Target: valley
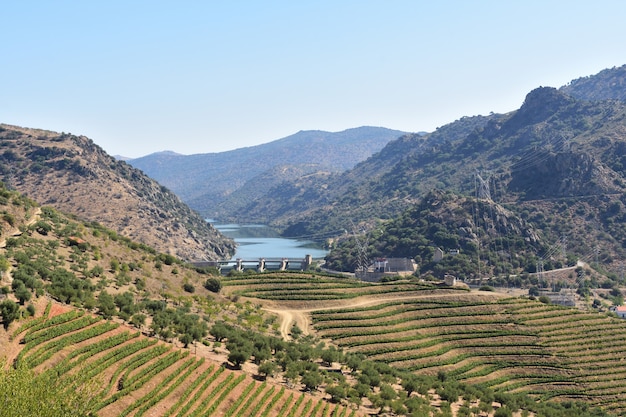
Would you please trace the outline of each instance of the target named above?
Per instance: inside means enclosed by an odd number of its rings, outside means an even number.
[[[573,81],[563,88],[540,87],[530,91],[519,109],[506,114],[464,117],[428,133],[409,133],[367,126],[340,132],[303,131],[273,143],[227,153],[184,156],[168,152],[126,162],[114,160],[87,137],[0,124],[0,416],[30,415],[28,409],[42,410],[42,416],[260,416],[348,417],[365,416],[617,416],[626,414],[626,335],[626,321],[616,315],[625,297],[624,258],[626,254],[626,109],[623,91],[626,65]],[[260,241],[243,239],[203,219],[213,217],[249,225],[266,224],[291,243],[275,257],[289,257],[291,268],[264,268],[252,262],[239,269],[219,272],[218,261],[275,256],[245,251]],[[293,246],[305,252],[319,247],[312,263],[291,262]],[[395,272],[380,267],[393,258],[414,268]]]

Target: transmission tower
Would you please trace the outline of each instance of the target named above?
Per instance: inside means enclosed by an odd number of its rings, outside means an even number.
[[[367,249],[369,245],[369,240],[367,235],[365,232],[357,233],[356,227],[353,223],[353,233],[358,252],[357,257],[357,266],[354,274],[358,277],[361,273],[363,277],[366,272],[369,265],[369,260],[367,254]]]
[[[538,279],[541,280],[543,279],[544,275],[544,269],[543,260],[540,260],[537,264],[536,268],[537,270]]]
[[[492,200],[490,190],[489,184],[482,178],[478,172],[477,170],[475,176],[476,174],[477,183],[476,188],[477,198],[484,199],[491,201]]]

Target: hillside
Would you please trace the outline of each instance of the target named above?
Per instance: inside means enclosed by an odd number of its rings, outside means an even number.
[[[626,321],[604,314],[545,304],[533,299],[486,291],[469,291],[462,287],[434,287],[418,280],[404,280],[373,285],[351,280],[338,281],[322,277],[313,279],[250,275],[224,281],[226,290],[262,302],[270,303],[287,318],[305,326],[305,330],[332,342],[352,355],[384,364],[378,368],[381,375],[402,376],[402,387],[409,387],[407,373],[415,375],[419,394],[436,395],[449,404],[461,399],[458,410],[466,407],[478,415],[492,415],[493,410],[485,401],[491,391],[510,413],[520,412],[524,415],[582,415],[585,409],[572,410],[578,400],[600,408],[610,414],[623,415],[625,390],[623,358],[626,352],[621,344]],[[477,401],[462,402],[472,390]],[[428,390],[433,380],[442,381],[441,386]],[[589,413],[605,414],[599,410],[587,409]]]
[[[549,249],[531,223],[517,216],[506,208],[488,200],[478,200],[457,195],[450,192],[432,191],[413,207],[401,215],[382,224],[367,236],[368,240],[366,258],[371,260],[379,258],[411,258],[417,262],[420,277],[434,276],[443,281],[445,275],[452,275],[466,282],[479,282],[485,277],[504,274],[519,274],[523,272],[535,272],[536,264]],[[339,238],[326,260],[330,270],[345,270],[354,271],[359,265],[357,256],[359,243],[355,236]],[[446,256],[438,261],[434,260],[434,254],[439,249],[446,254],[455,250],[455,256]],[[572,260],[562,259],[559,251],[557,265],[561,266]],[[555,258],[544,259],[547,270],[554,263]]]
[[[391,143],[385,149],[328,185],[324,198],[332,200],[337,212],[363,211],[364,206],[379,207],[376,211],[382,216],[398,213],[395,203],[405,207],[433,188],[439,188],[474,195],[474,181],[477,170],[498,187],[498,198],[509,203],[547,197],[553,198],[587,196],[593,188],[594,194],[619,192],[622,172],[617,163],[621,153],[620,143],[624,133],[623,123],[624,103],[612,101],[592,102],[576,100],[550,88],[541,88],[529,93],[524,104],[518,111],[485,120],[483,126],[468,130],[445,142],[434,140],[432,136],[410,136]],[[335,216],[324,209],[314,212],[306,212],[302,216]],[[279,212],[281,202],[273,197],[271,203]],[[406,149],[402,152],[390,151],[401,144]],[[549,180],[549,184],[536,179]],[[352,216],[360,220],[364,216]],[[285,205],[294,204],[289,200]]]
[[[212,154],[179,155],[168,152],[158,153],[127,161],[132,165],[140,169],[173,191],[192,207],[208,217],[224,219],[232,218],[231,213],[234,209],[250,202],[256,196],[247,194],[254,193],[249,182],[261,176],[266,182],[261,185],[260,190],[268,190],[284,180],[280,170],[275,170],[276,167],[299,170],[306,166],[307,172],[318,171],[340,172],[351,168],[382,148],[390,141],[402,135],[404,132],[376,127],[361,127],[334,133],[321,131],[301,131],[293,135],[261,145]]]
[[[457,417],[473,412],[493,417],[520,410],[535,415],[569,416],[610,415],[590,406],[600,406],[617,414],[623,410],[621,383],[611,383],[622,369],[614,360],[599,362],[616,351],[600,341],[607,333],[598,332],[591,352],[576,350],[568,340],[580,337],[581,320],[619,334],[624,322],[596,313],[582,313],[494,293],[475,292],[416,280],[372,284],[345,277],[312,271],[257,274],[252,271],[220,277],[207,270],[191,268],[175,258],[124,237],[96,223],[73,220],[50,207],[42,207],[14,191],[2,188],[0,228],[0,348],[7,366],[0,366],[0,415],[28,415],[28,410],[42,408],[42,416],[171,416],[223,415],[328,417],[337,416],[446,414]],[[455,319],[447,319],[453,308]],[[540,376],[538,368],[549,369]]]
[[[209,270],[195,270],[177,259],[135,242],[97,224],[73,220],[49,207],[42,207],[16,192],[2,188],[0,206],[0,323],[0,349],[3,353],[0,362],[0,415],[14,416],[42,406],[44,416],[79,415],[123,416],[130,414],[141,416],[158,403],[158,415],[180,414],[199,415],[215,411],[232,415],[241,407],[240,412],[249,415],[277,416],[302,409],[318,417],[330,411],[345,413],[348,407],[329,403],[322,397],[300,393],[256,371],[258,363],[227,365],[229,351],[209,339],[210,328],[218,323],[240,323],[245,335],[277,345],[278,339],[270,336],[274,318],[256,306],[232,302],[207,288],[207,281],[220,282]],[[352,411],[350,416],[361,416],[360,412]],[[66,411],[62,404],[72,405]]]
[[[113,229],[125,236],[187,260],[211,260],[227,258],[234,252],[234,243],[209,225],[170,191],[128,164],[114,159],[86,137],[6,125],[0,125],[0,178],[8,187],[16,189],[41,204],[49,205],[83,219],[96,222]]]

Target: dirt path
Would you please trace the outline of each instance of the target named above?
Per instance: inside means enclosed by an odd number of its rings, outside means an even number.
[[[269,307],[263,307],[264,310],[278,315],[280,319],[280,333],[283,339],[287,340],[291,339],[290,335],[294,322],[302,331],[303,335],[310,335],[312,323],[309,313],[340,308],[351,308],[371,306],[394,301],[415,300],[421,299],[449,297],[458,297],[460,294],[450,293],[447,294],[416,294],[405,296],[393,295],[395,296],[379,297],[365,296],[347,300],[338,300],[333,306],[327,306],[300,308],[281,307],[280,305]],[[486,298],[500,298],[510,296],[510,294],[494,293],[489,293],[481,292],[480,294]]]

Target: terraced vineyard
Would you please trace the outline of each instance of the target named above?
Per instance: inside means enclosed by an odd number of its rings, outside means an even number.
[[[623,342],[626,338],[626,323],[615,318],[554,306],[549,306],[529,300],[508,298],[494,303],[476,303],[469,294],[465,300],[436,299],[390,302],[366,308],[350,308],[313,312],[313,320],[320,336],[331,339],[339,345],[402,369],[434,374],[442,371],[458,380],[473,384],[480,383],[499,391],[529,393],[543,398],[580,399],[620,414],[626,411],[626,347]]]
[[[221,281],[231,294],[266,300],[276,300],[282,303],[291,301],[295,302],[310,301],[345,300],[366,296],[377,297],[399,294],[403,296],[409,296],[415,294],[424,294],[435,291],[441,291],[428,284],[413,282],[374,284],[351,278],[306,274],[302,273],[286,272],[287,273],[255,274],[231,277],[226,277]],[[451,290],[455,292],[459,290]]]
[[[190,354],[189,352],[141,335],[117,324],[74,310],[51,316],[49,306],[43,316],[25,322],[12,332],[13,345],[24,344],[16,357],[11,358],[16,364],[53,377],[68,391],[90,386],[90,394],[94,399],[93,411],[100,416],[183,416],[190,417],[216,415],[225,416],[328,416],[356,416],[361,414],[342,405],[331,404],[318,397],[311,396],[279,386],[257,381],[245,373],[233,371]]]
[[[261,276],[242,277],[225,281],[228,290],[246,296],[272,301],[273,305],[295,311],[299,308],[311,316],[317,335],[353,352],[359,352],[371,359],[420,374],[436,375],[441,373],[470,384],[483,384],[497,391],[513,393],[523,392],[541,399],[582,400],[619,416],[626,412],[626,322],[607,315],[544,304],[523,298],[489,298],[486,294],[448,289],[437,290],[425,284],[396,283],[375,285],[326,277],[316,278],[311,281],[288,274],[282,282],[280,277],[265,278]],[[305,301],[312,299],[328,301],[316,307]]]

